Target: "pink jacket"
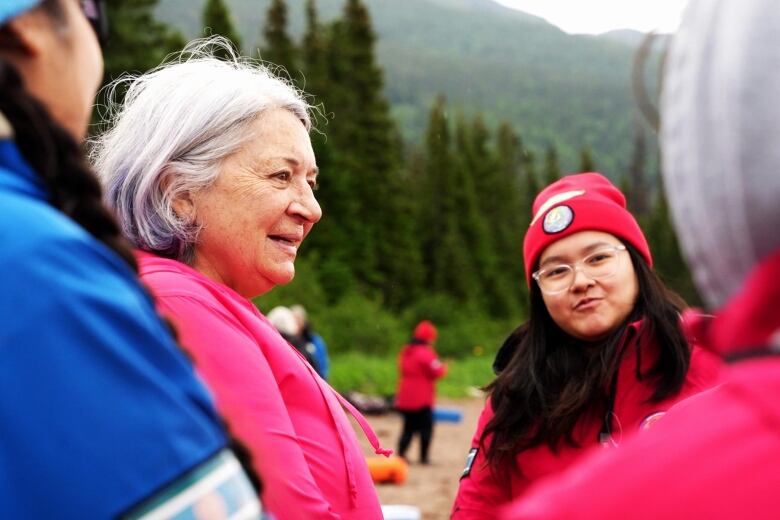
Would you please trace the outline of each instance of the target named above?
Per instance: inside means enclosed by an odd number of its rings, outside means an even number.
[[[234,435],[244,443],[251,453],[254,466],[263,481],[263,502],[279,520],[338,519],[381,519],[382,515],[374,486],[355,434],[341,406],[346,406],[364,430],[377,453],[385,453],[364,418],[315,373],[295,349],[284,340],[253,304],[230,289],[209,279],[182,263],[144,253],[138,253],[141,278],[155,294],[160,312],[172,319],[178,330],[180,342],[192,356],[197,370],[213,393],[217,406]]]

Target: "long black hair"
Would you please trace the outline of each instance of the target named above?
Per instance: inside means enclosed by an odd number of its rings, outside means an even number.
[[[680,312],[685,303],[668,289],[631,244],[625,243],[638,280],[638,296],[632,312],[614,332],[597,344],[586,345],[562,331],[549,315],[537,284],[531,287],[530,319],[511,334],[502,348],[506,363],[495,380],[486,387],[489,392],[494,415],[485,428],[480,441],[486,452],[487,463],[495,471],[504,471],[517,454],[527,449],[545,444],[556,452],[564,442],[575,447],[574,428],[580,419],[591,414],[597,418],[604,414],[621,361],[629,324],[641,318],[642,322],[638,338],[654,337],[659,349],[657,361],[644,373],[640,372],[641,364],[637,364],[637,378],[652,381],[654,389],[649,401],[658,402],[679,392],[684,382],[690,361],[690,349],[680,325]],[[641,356],[641,344],[637,344],[635,355]],[[489,444],[484,441],[489,435],[494,436]]]

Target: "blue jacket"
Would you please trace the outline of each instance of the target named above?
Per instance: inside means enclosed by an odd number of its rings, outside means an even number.
[[[315,357],[317,362],[319,375],[324,379],[328,381],[329,375],[329,361],[327,347],[322,337],[316,333],[310,333],[310,340],[315,348]]]
[[[0,518],[110,518],[122,513],[177,480],[183,473],[211,459],[225,447],[225,438],[212,402],[155,312],[152,301],[120,258],[71,220],[46,203],[46,190],[10,140],[0,140]]]

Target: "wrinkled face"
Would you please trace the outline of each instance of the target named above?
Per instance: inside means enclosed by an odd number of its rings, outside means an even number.
[[[560,328],[573,337],[586,341],[596,341],[605,337],[617,329],[633,310],[638,293],[638,281],[628,251],[621,251],[617,253],[622,257],[615,273],[609,277],[598,279],[589,278],[581,269],[576,269],[573,282],[569,289],[555,294],[542,294],[545,305],[551,317]],[[611,234],[594,231],[582,231],[563,238],[547,247],[540,256],[540,268],[550,267],[560,264],[574,264],[595,251],[605,247],[622,245],[620,241]]]
[[[314,196],[317,173],[315,158],[308,134],[303,124],[287,110],[277,109],[266,113],[252,124],[250,137],[244,147],[226,159],[214,184],[202,191],[192,195],[190,203],[195,222],[202,226],[195,249],[193,267],[214,280],[224,284],[248,298],[263,294],[277,285],[290,282],[295,275],[294,263],[298,248],[313,226],[321,218],[321,209]]]

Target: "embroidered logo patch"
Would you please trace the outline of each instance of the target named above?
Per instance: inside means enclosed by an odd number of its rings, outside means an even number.
[[[561,205],[550,210],[545,216],[543,222],[543,230],[549,234],[553,234],[561,232],[570,226],[573,221],[574,215],[573,211],[569,206]]]
[[[473,464],[475,459],[478,452],[478,448],[472,448],[468,453],[468,454],[464,470],[462,472],[460,477],[461,479],[469,475]]]
[[[647,430],[653,427],[657,423],[665,416],[666,412],[662,411],[660,412],[656,412],[649,415],[644,419],[642,421],[639,426],[639,431]]]

